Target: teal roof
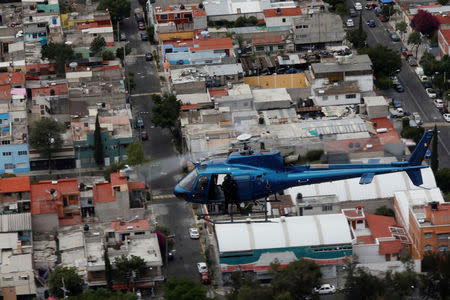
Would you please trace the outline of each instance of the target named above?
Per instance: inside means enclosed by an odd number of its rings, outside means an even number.
[[[55,12],[59,13],[59,5],[57,4],[37,4],[37,9],[38,11],[51,12]]]

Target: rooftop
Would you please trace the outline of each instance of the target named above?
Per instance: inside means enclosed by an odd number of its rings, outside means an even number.
[[[302,15],[302,12],[300,8],[299,7],[296,7],[292,8],[280,8],[279,10],[275,9],[265,9],[264,12],[264,16],[265,18],[278,17],[285,17]]]
[[[19,213],[17,214],[1,214],[0,217],[0,232],[11,232],[24,231],[31,230],[31,214],[29,213]]]
[[[319,88],[315,89],[315,91],[316,95],[320,96],[335,95],[353,93],[357,93],[361,92],[360,88],[359,87],[358,81],[354,80],[356,81],[341,81],[331,84],[325,85]]]
[[[51,181],[41,181],[37,183],[31,183],[31,214],[33,215],[46,214],[57,213],[57,207],[55,199],[56,199],[62,195],[70,195],[79,194],[78,186],[78,182],[76,178],[66,178],[68,179],[63,179]]]
[[[231,38],[227,37],[225,38],[214,38],[195,41],[193,48],[189,48],[191,52],[207,50],[216,50],[227,49],[231,49],[233,48],[233,44]]]
[[[285,43],[285,42],[280,34],[276,36],[260,37],[256,37],[252,39],[253,44],[255,45],[259,45],[276,44]]]
[[[112,116],[99,116],[99,122],[101,128],[109,133],[110,138],[128,138],[132,137],[132,131],[129,118],[127,110],[120,113],[120,114]],[[71,124],[72,129],[75,140],[80,141],[86,141],[88,138],[88,133],[93,135],[95,128],[96,116],[88,116],[90,117],[77,118],[73,118]]]
[[[365,55],[354,55],[351,57],[346,57],[342,63],[336,62],[319,63],[315,63],[311,64],[311,68],[314,75],[319,74],[340,73],[344,72],[365,71],[372,71],[372,63],[368,55],[364,54]]]
[[[148,219],[137,219],[139,220],[125,221],[111,221],[111,228],[115,231],[122,231],[141,230],[148,230],[150,229],[150,225]]]
[[[30,191],[30,180],[29,176],[25,176],[21,177],[16,177],[4,178],[0,179],[0,193],[8,193],[21,192]]]
[[[344,140],[326,141],[324,143],[325,153],[356,153],[373,152],[384,151],[384,148],[380,141],[380,140],[377,136],[373,136],[368,138],[346,139]]]
[[[398,133],[394,127],[393,127],[392,123],[389,119],[385,118],[375,118],[370,120],[372,123],[375,129],[386,129],[386,132],[377,132],[377,136],[380,140],[383,145],[394,143],[401,143],[402,141]]]

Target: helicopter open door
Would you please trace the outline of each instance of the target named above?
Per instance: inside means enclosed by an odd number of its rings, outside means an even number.
[[[206,202],[208,198],[209,184],[210,179],[209,177],[205,175],[200,175],[202,176],[198,176],[198,178],[195,184],[194,189],[191,196],[193,202],[203,203],[207,203]]]

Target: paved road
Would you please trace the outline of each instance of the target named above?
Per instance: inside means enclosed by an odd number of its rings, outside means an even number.
[[[401,71],[398,76],[405,89],[405,93],[398,93],[391,89],[384,91],[378,91],[379,94],[391,97],[397,97],[402,100],[407,111],[412,112],[419,112],[426,123],[431,124],[435,122],[441,123],[445,121],[431,100],[427,95],[422,85],[414,71],[406,62],[402,57],[402,66]],[[382,44],[399,53],[402,46],[401,42],[394,42],[390,40],[387,29],[392,27],[387,23],[381,23],[373,10],[362,10],[363,23],[363,27],[367,34],[367,42],[369,46],[373,47],[378,44]],[[450,126],[438,126],[439,132],[439,153],[440,167],[450,167]],[[376,20],[376,28],[369,28],[366,23],[370,19]],[[349,7],[352,7],[354,3],[359,1],[349,1]],[[359,16],[354,22],[356,27],[358,26]],[[367,1],[360,1],[364,7]]]

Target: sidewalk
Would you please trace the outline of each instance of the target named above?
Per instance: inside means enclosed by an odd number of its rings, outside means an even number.
[[[29,177],[38,176],[44,176],[48,177],[59,176],[63,176],[72,177],[80,175],[90,175],[95,172],[95,175],[103,175],[103,170],[96,168],[83,168],[81,169],[76,169],[54,170],[41,170],[25,172],[17,173],[13,173],[17,176],[31,176]]]

